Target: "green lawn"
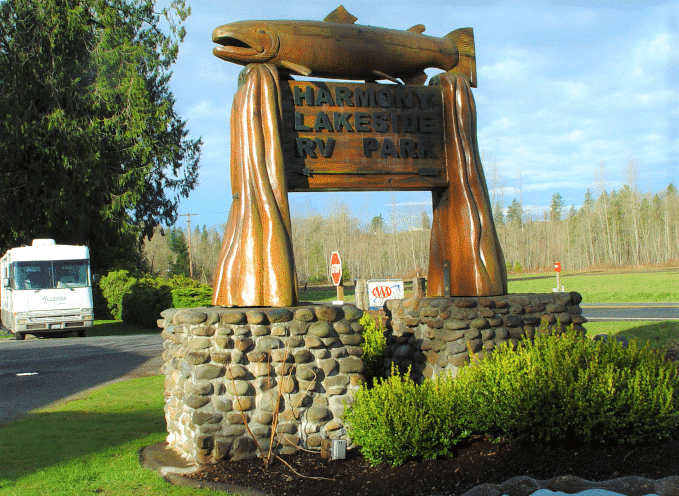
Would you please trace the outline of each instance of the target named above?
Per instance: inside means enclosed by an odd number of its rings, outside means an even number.
[[[167,435],[163,409],[163,376],[154,376],[117,383],[95,391],[82,398],[54,407],[34,411],[22,420],[0,426],[0,451],[3,455],[0,465],[0,495],[24,496],[47,495],[81,495],[85,494],[154,496],[187,495],[213,496],[222,493],[174,486],[166,482],[154,472],[141,467],[138,453],[141,448],[163,441]]]
[[[584,303],[673,302],[679,302],[679,268],[669,271],[651,272],[584,274],[565,274],[561,276],[561,283],[566,291],[577,291],[582,295]],[[509,280],[509,293],[549,293],[556,287],[556,277],[552,275],[545,278],[532,278],[528,280]]]

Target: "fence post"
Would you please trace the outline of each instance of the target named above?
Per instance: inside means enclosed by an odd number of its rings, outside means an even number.
[[[367,280],[362,279],[358,279],[355,283],[355,303],[357,307],[362,310],[368,310]]]

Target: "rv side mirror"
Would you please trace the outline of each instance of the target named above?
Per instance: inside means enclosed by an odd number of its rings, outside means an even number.
[[[2,286],[8,288],[10,287],[10,279],[8,278],[2,278]]]
[[[99,274],[93,274],[92,277],[93,284],[95,284],[95,285],[99,283],[100,278]]]

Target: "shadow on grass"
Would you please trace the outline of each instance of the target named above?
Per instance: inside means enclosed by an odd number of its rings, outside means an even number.
[[[3,454],[3,461],[0,465],[0,481],[14,481],[23,476],[53,466],[65,464],[74,459],[104,451],[153,434],[166,433],[166,424],[164,419],[162,393],[150,394],[144,392],[144,387],[137,395],[135,390],[121,383],[95,392],[85,398],[49,411],[32,413],[19,421],[0,426],[0,450]],[[126,382],[132,384],[142,381],[147,385],[146,389],[162,391],[162,377],[152,377]]]
[[[98,341],[88,338],[57,340],[36,340],[10,343],[0,348],[0,363],[2,367],[0,375],[0,424],[17,420],[29,412],[129,375],[139,376],[158,374],[160,366],[159,351],[139,352],[127,351],[143,338],[122,338],[111,345],[97,345]]]
[[[637,339],[642,346],[647,341],[653,349],[668,346],[679,341],[679,321],[662,321],[655,323],[649,323],[630,328],[623,331],[615,332],[611,333],[612,335],[625,337],[628,339]]]

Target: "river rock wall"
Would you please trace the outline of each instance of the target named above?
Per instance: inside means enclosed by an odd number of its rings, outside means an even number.
[[[526,337],[533,339],[536,332],[562,332],[570,325],[584,335],[585,330],[581,325],[587,321],[581,314],[581,295],[576,292],[557,292],[541,294],[515,294],[487,297],[456,297],[414,298],[399,300],[386,300],[385,309],[388,318],[386,335],[387,339],[385,364],[387,372],[394,363],[402,372],[411,366],[411,376],[416,383],[444,372],[455,375],[460,367],[470,361],[470,350],[480,358],[493,352],[496,346],[508,341],[515,346]]]
[[[265,455],[273,443],[275,453],[290,453],[302,448],[318,448],[324,438],[348,440],[341,417],[345,404],[352,403],[352,394],[364,380],[361,343],[363,328],[358,322],[363,312],[353,306],[308,305],[294,308],[219,308],[173,309],[164,311],[159,322],[164,340],[165,408],[169,445],[189,461],[206,464],[225,459],[238,460]]]

